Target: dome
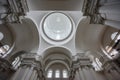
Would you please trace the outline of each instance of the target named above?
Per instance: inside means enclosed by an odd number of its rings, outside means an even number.
[[[69,35],[70,35],[72,31],[72,26],[73,28],[72,23],[69,17],[62,13],[54,13],[56,12],[49,14],[45,19],[43,23],[43,30],[45,35],[49,38],[53,40],[59,41],[62,40],[67,39],[65,38],[69,37]]]

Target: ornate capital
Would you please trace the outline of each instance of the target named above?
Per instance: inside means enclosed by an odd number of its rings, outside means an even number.
[[[90,24],[103,24],[104,22],[104,20],[101,16],[98,11],[99,10],[99,6],[98,3],[99,5],[99,0],[85,0],[84,3],[83,10],[82,10],[84,14],[84,16],[90,16],[91,20],[90,18]]]
[[[26,54],[22,55],[22,61],[20,66],[29,66],[33,67],[37,69],[41,69],[42,67],[40,56],[39,56],[34,53],[29,53],[31,54]]]
[[[20,23],[21,21],[22,16],[25,16],[26,12],[28,12],[28,6],[26,0],[6,0],[5,3],[1,3],[0,6],[1,8],[2,6],[2,10],[0,12],[0,24],[7,23],[7,22],[10,23]]]

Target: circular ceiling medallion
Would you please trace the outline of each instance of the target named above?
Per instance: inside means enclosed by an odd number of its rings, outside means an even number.
[[[56,12],[52,13],[46,16],[43,23],[43,30],[45,35],[49,38],[56,41],[60,41],[65,39],[70,36],[70,35],[72,31],[72,26],[73,28],[72,22],[69,17],[62,13],[54,13]]]

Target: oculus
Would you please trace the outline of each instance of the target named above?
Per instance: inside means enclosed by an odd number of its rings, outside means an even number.
[[[71,19],[66,15],[62,13],[58,12],[54,12],[49,14],[44,18],[44,20],[42,26],[44,34],[50,39],[52,40],[59,41],[64,40],[70,36],[72,32],[73,28],[72,30],[73,26]]]

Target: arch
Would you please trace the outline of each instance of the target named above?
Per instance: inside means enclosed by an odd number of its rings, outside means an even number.
[[[75,47],[76,47],[76,51],[78,53],[80,52],[80,49],[83,44],[84,41],[83,38],[80,37],[83,36],[84,33],[84,30],[85,30],[84,26],[87,26],[85,25],[86,24],[88,25],[89,24],[89,19],[87,20],[87,18],[83,18],[79,22],[76,29],[76,34],[75,34]],[[84,49],[81,49],[81,50],[83,50],[84,53]],[[82,31],[81,31],[82,30]],[[81,45],[81,46],[80,45]]]
[[[2,57],[3,58],[4,58],[9,54],[10,54],[13,49],[15,45],[15,41],[14,43],[15,39],[14,35],[12,31],[9,27],[8,24],[1,24],[0,27],[0,31],[4,36],[2,40],[0,40],[0,42],[1,46],[0,47],[5,45],[8,45],[9,47],[9,48]]]
[[[60,63],[64,65],[67,69],[68,70],[70,70],[69,66],[63,61],[57,60],[53,61],[52,61],[46,65],[48,66],[45,67],[45,71],[47,71],[50,66],[56,63]]]
[[[55,63],[60,63],[64,65],[64,67],[65,65],[67,69],[70,70],[71,60],[72,60],[71,57],[72,59],[72,54],[70,50],[66,48],[62,47],[51,47],[47,49],[43,52],[43,60],[44,68],[46,71],[49,67],[50,66]]]
[[[103,35],[102,35],[102,39],[101,39],[101,49],[104,54],[106,56],[106,58],[113,60],[112,59],[117,59],[119,57],[119,54],[118,54],[119,52],[117,50],[118,47],[114,47],[115,44],[116,44],[119,39],[116,38],[119,38],[119,34],[120,34],[118,29],[116,29],[111,27],[107,27],[105,32],[103,33]],[[118,46],[117,44],[116,46]],[[116,34],[116,33],[118,33]],[[115,33],[115,34],[114,33]],[[113,34],[114,34],[114,35]]]
[[[12,56],[16,53],[20,51],[24,51],[29,52],[36,53],[38,50],[40,42],[40,36],[39,32],[37,28],[37,26],[34,22],[34,21],[28,18],[24,18],[26,19],[22,19],[22,23],[20,24],[10,24],[8,25],[11,30],[12,31],[14,35],[13,35],[15,38],[14,43],[15,41],[15,45],[14,48],[12,52]]]
[[[75,39],[76,54],[77,53],[84,53],[89,50],[92,51],[96,52],[100,52],[101,54],[101,47],[100,49],[101,43],[101,39],[102,35],[106,29],[106,26],[98,24],[89,24],[90,19],[88,16],[87,18],[83,18],[79,23],[77,26],[78,26],[76,30]]]
[[[44,60],[45,58],[46,57],[50,54],[57,52],[58,52],[65,55],[70,58],[72,58],[72,54],[71,50],[67,49],[69,48],[63,47],[50,47],[46,49],[45,49],[42,54],[44,54],[42,56]]]

